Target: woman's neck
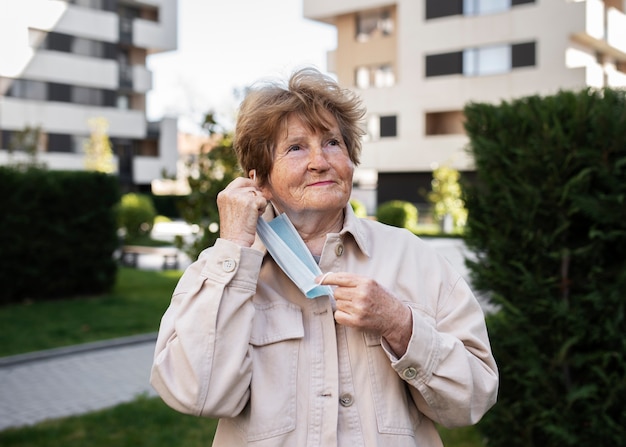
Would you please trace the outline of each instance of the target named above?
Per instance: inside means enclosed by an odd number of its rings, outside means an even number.
[[[299,219],[291,220],[309,250],[315,256],[320,256],[326,240],[327,235],[333,233],[339,233],[343,227],[344,217],[344,211],[342,210],[332,216],[326,215],[322,217],[316,217],[309,216],[303,219]]]

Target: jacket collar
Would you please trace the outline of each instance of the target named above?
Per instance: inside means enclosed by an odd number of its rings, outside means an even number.
[[[342,236],[348,233],[351,234],[360,250],[368,257],[370,257],[370,243],[367,237],[364,224],[361,218],[358,218],[355,214],[350,204],[348,203],[344,211],[344,215],[345,215],[343,228],[340,233]]]
[[[364,225],[361,219],[356,216],[349,202],[344,210],[344,215],[345,215],[343,227],[339,235],[344,236],[347,234],[351,234],[360,250],[368,257],[370,257],[370,244],[365,231]],[[277,214],[273,206],[269,205],[266,209],[262,216],[263,220],[270,221],[275,218]],[[255,237],[255,241],[252,247],[266,254],[267,254],[267,250],[257,234]]]

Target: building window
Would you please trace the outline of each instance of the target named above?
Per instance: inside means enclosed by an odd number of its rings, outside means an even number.
[[[14,132],[6,130],[2,130],[1,132],[0,130],[0,149],[9,149],[11,140],[12,140]]]
[[[102,90],[87,87],[73,86],[72,91],[71,103],[86,105],[103,105],[103,95]]]
[[[70,85],[57,83],[49,83],[49,90],[47,99],[51,101],[68,102],[72,102],[72,90]]]
[[[464,73],[463,72],[463,52],[459,51],[455,52],[445,53],[426,56],[426,77],[430,77]]]
[[[466,76],[474,76],[491,75],[507,73],[511,70],[511,45],[498,45],[494,46],[468,49],[463,52],[463,74]]]
[[[536,46],[535,42],[529,42],[527,43],[516,44],[512,45],[512,49],[511,53],[512,59],[512,68],[532,66],[536,65]]]
[[[376,36],[388,36],[392,34],[394,29],[394,23],[389,10],[385,9],[383,10],[379,10],[363,12],[356,15],[356,40],[360,42],[365,42]]]
[[[463,15],[483,15],[496,13],[505,11],[511,8],[511,4],[510,0],[463,0]]]
[[[46,101],[48,93],[47,84],[44,82],[25,79],[14,79],[12,82],[6,96],[24,99]]]
[[[393,86],[395,83],[395,75],[392,66],[387,64],[382,65],[372,66],[362,66],[357,68],[355,74],[355,84],[358,88],[365,89],[372,87],[380,88]]]
[[[509,10],[513,7],[523,4],[531,3],[535,3],[535,0],[426,0],[426,18],[427,20],[450,16],[461,15],[467,16],[492,14]]]
[[[498,45],[466,49],[462,51],[431,55],[426,55],[426,77],[431,77],[458,74],[466,76],[478,76],[500,74],[510,72],[512,69],[536,65],[536,42],[507,45]]]
[[[105,54],[104,42],[96,41],[89,39],[74,37],[73,39],[71,52],[75,54],[91,57],[104,58]]]
[[[397,136],[397,120],[395,115],[393,116],[380,116],[380,137],[382,138],[389,137],[393,137]]]
[[[463,14],[463,0],[426,0],[426,19],[428,20],[443,17]]]
[[[47,37],[43,43],[43,48],[49,50],[65,52],[72,52],[72,44],[73,36],[68,35],[60,33],[53,32],[49,32]]]
[[[42,44],[42,48],[50,50],[70,53],[90,57],[99,58],[116,59],[117,55],[117,46],[112,43],[77,37],[65,34],[53,32],[49,32]]]
[[[368,118],[365,140],[368,141],[376,141],[382,138],[395,137],[397,136],[397,117],[394,115],[383,116],[377,115],[372,115]]]
[[[458,110],[454,110],[452,111],[443,111],[426,113],[425,118],[425,133],[428,136],[443,135],[461,135],[465,134],[464,125],[464,115],[462,111]]]
[[[72,136],[68,134],[48,133],[47,136],[47,148],[48,152],[59,152],[70,153],[74,151]]]

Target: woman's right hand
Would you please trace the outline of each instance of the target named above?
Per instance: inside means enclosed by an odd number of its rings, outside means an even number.
[[[261,190],[257,188],[254,180],[247,178],[239,177],[234,180],[223,190],[217,195],[217,203],[219,211],[220,221],[220,237],[238,244],[244,247],[251,247],[255,240],[257,220],[260,215],[264,212],[268,202],[263,196]]]

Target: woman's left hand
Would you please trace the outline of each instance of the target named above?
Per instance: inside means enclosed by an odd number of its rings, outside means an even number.
[[[347,326],[380,334],[389,344],[399,358],[405,353],[412,334],[412,314],[408,306],[393,295],[386,289],[373,279],[349,273],[329,273],[323,277],[323,284],[333,286],[337,307],[334,315],[337,323]]]

